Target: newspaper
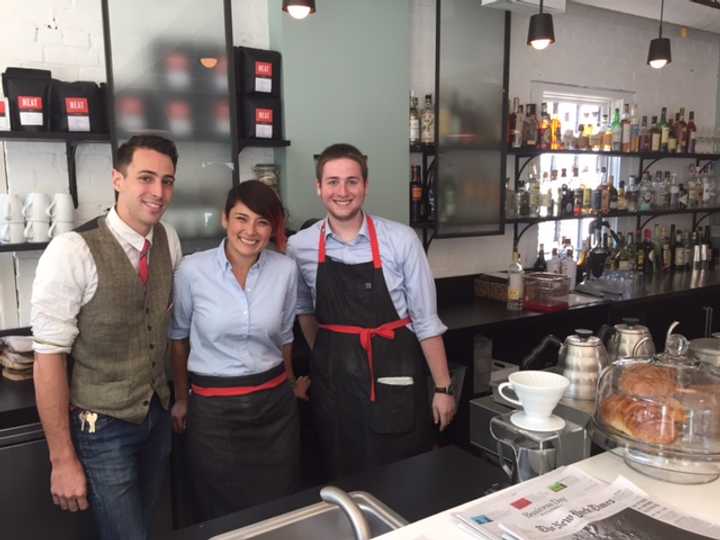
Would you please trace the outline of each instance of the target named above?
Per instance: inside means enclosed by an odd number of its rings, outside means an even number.
[[[653,500],[633,483],[621,476],[609,485],[591,477],[576,467],[568,466],[485,498],[477,504],[463,511],[454,514],[463,530],[470,531],[477,537],[492,540],[506,540],[567,539],[580,540],[625,538],[663,540],[687,539],[691,540],[720,539],[720,526],[675,511]]]

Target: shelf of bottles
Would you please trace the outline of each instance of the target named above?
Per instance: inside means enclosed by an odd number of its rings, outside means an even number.
[[[531,148],[527,147],[521,148],[515,148],[511,147],[506,150],[508,154],[520,157],[536,157],[545,154],[587,155],[595,155],[613,157],[634,157],[644,159],[683,158],[688,159],[694,159],[700,161],[712,161],[720,159],[720,154],[712,153],[689,153],[667,152],[634,152],[591,150],[583,150],[575,149],[571,150],[561,149],[551,149]]]

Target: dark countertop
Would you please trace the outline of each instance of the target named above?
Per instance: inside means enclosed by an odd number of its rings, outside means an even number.
[[[659,276],[645,276],[638,280],[628,292],[621,298],[607,299],[595,298],[585,295],[571,295],[569,310],[585,309],[604,305],[643,300],[658,296],[677,294],[704,288],[720,286],[720,269],[691,272],[664,273]],[[460,330],[489,325],[510,323],[517,320],[535,317],[556,315],[526,311],[508,311],[504,303],[475,297],[472,302],[456,304],[439,308],[439,317],[450,330]]]
[[[32,380],[20,381],[13,381],[0,377],[0,429],[8,428],[39,421],[35,401],[34,387]]]
[[[376,468],[333,483],[345,491],[367,491],[409,521],[413,522],[477,498],[508,483],[507,477],[500,468],[455,446],[448,446],[389,465]],[[173,532],[162,540],[203,540],[218,534],[254,523],[320,501],[319,486],[266,504],[247,509],[210,521]]]

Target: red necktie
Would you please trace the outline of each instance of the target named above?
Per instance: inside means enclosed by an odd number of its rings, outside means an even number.
[[[140,256],[138,270],[138,275],[141,281],[145,285],[149,278],[148,254],[151,244],[146,238],[144,245],[140,253]]]

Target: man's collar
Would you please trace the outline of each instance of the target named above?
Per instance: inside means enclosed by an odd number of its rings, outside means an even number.
[[[357,236],[364,236],[365,238],[369,238],[369,235],[367,227],[367,214],[362,210],[363,217],[360,229]],[[324,220],[325,230],[325,238],[332,234],[336,239],[340,240],[337,236],[332,230],[330,220],[328,215]]]
[[[114,206],[113,206],[108,213],[106,217],[106,222],[109,228],[111,229],[134,248],[140,251],[142,250],[146,239],[152,244],[153,240],[154,227],[150,231],[145,237],[136,231],[121,218]]]

